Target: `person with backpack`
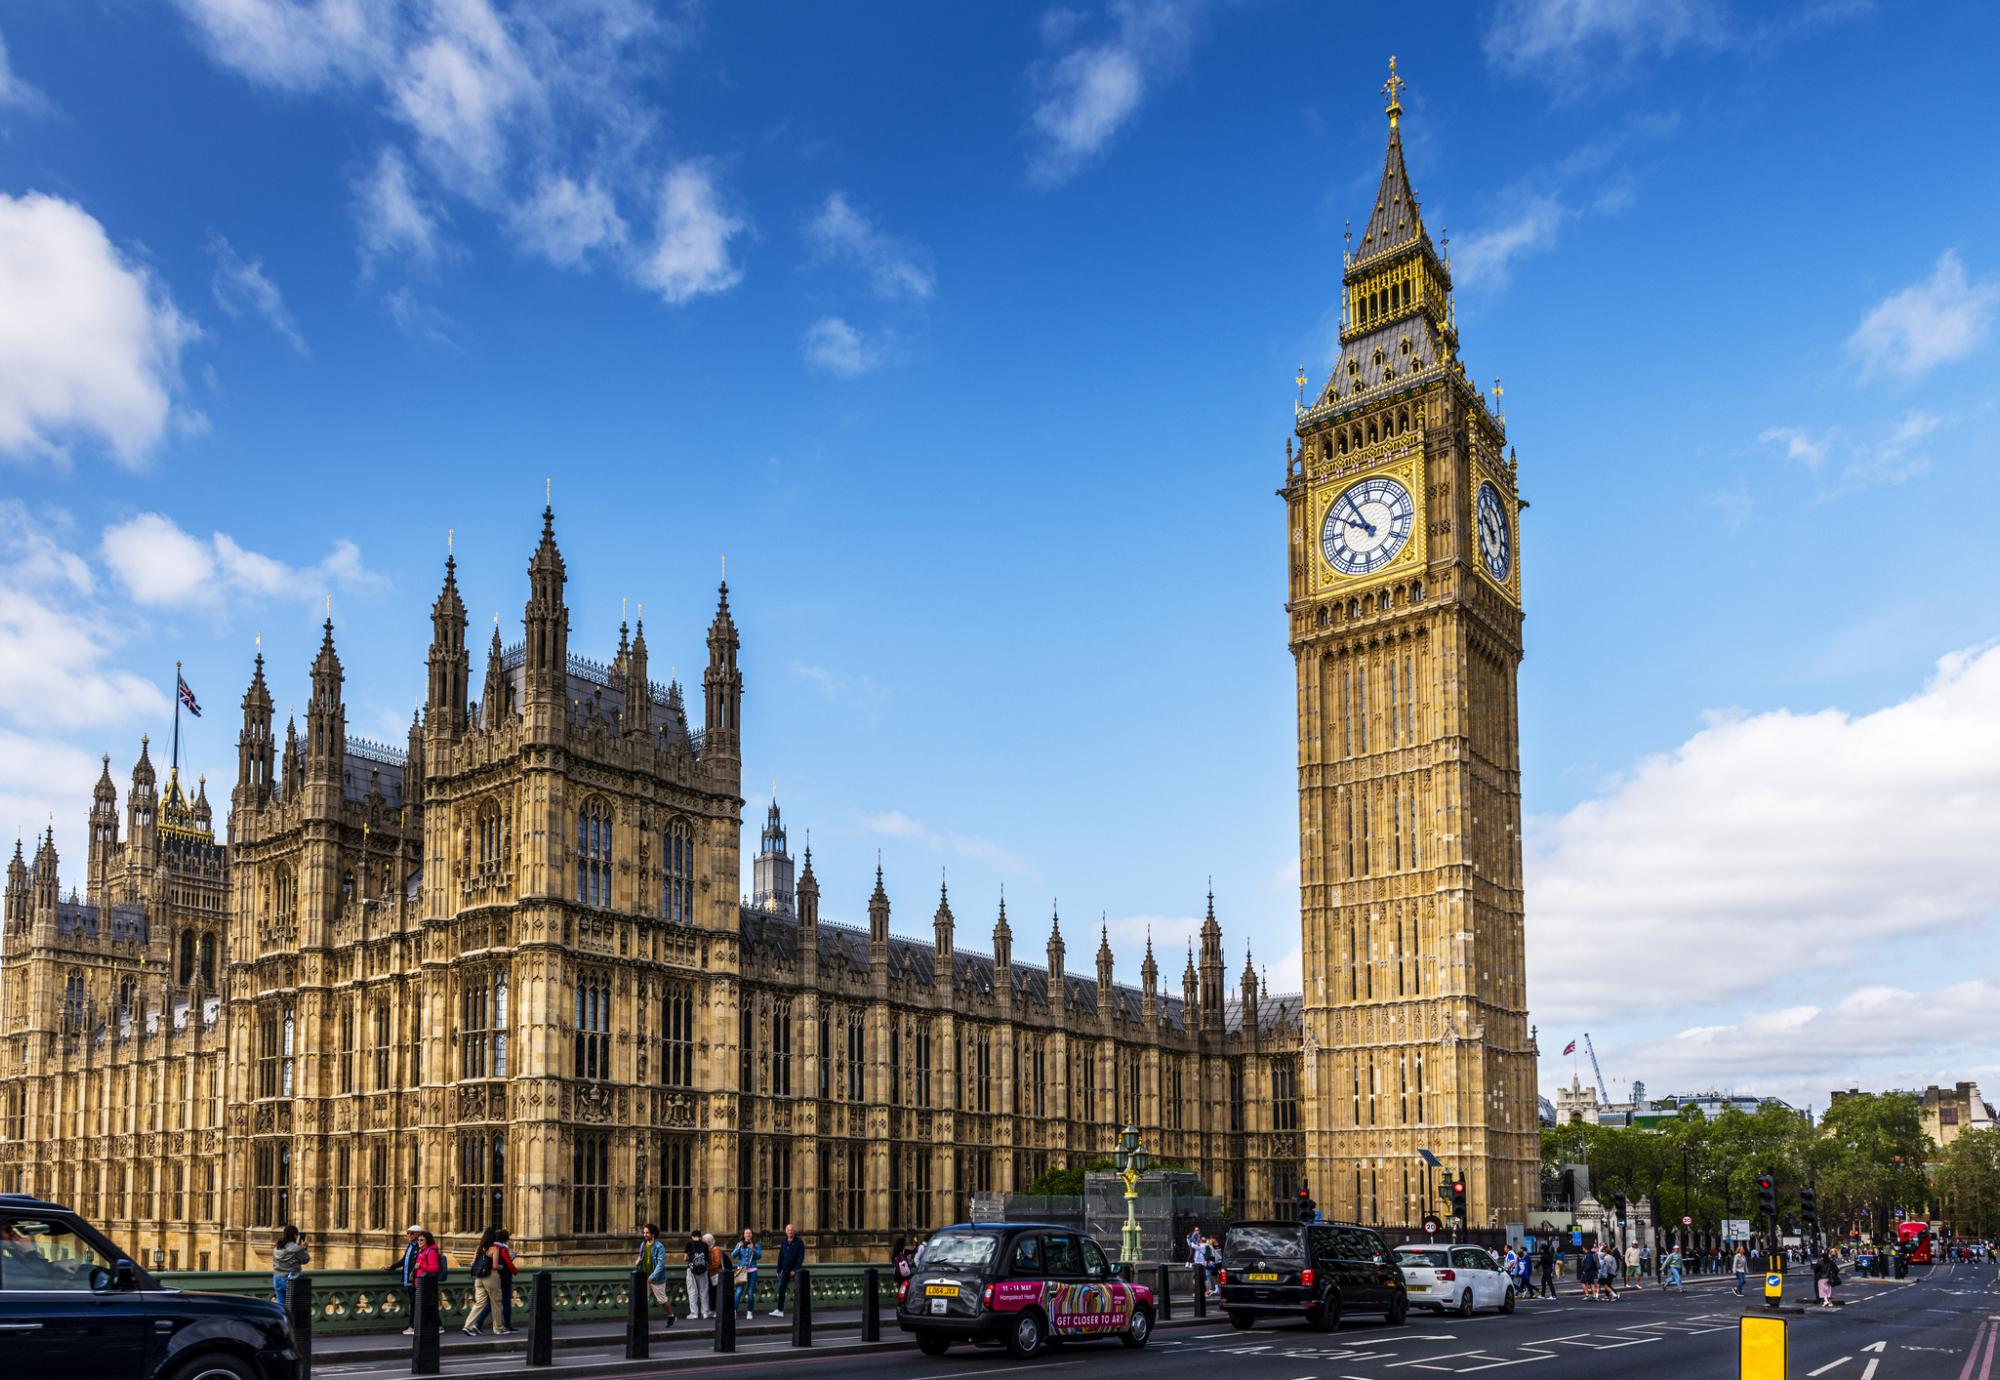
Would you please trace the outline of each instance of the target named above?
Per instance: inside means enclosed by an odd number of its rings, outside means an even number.
[[[672,1327],[676,1321],[668,1290],[667,1255],[665,1243],[659,1239],[659,1230],[656,1224],[648,1223],[642,1227],[638,1259],[635,1267],[645,1275],[648,1287],[654,1301],[667,1310],[666,1325]]]
[[[468,1314],[462,1329],[466,1336],[477,1336],[483,1321],[489,1323],[494,1336],[501,1333],[504,1313],[498,1230],[489,1226],[483,1233],[469,1269],[475,1303]]]
[[[683,1247],[685,1289],[692,1319],[710,1318],[713,1314],[709,1284],[709,1250],[701,1232],[691,1232]]]
[[[406,1296],[406,1316],[412,1324],[403,1330],[403,1335],[410,1336],[415,1334],[416,1304],[415,1266],[421,1248],[421,1241],[424,1231],[420,1225],[413,1224],[406,1228],[406,1243],[396,1262],[387,1267],[387,1272],[400,1274],[402,1286]]]
[[[500,1277],[500,1292],[502,1308],[502,1335],[515,1333],[511,1319],[511,1301],[513,1280],[519,1272],[517,1263],[511,1252],[510,1232],[504,1228],[495,1232],[495,1244],[498,1248],[495,1259]]]
[[[289,1280],[299,1277],[311,1259],[305,1240],[295,1225],[286,1224],[273,1250],[273,1282],[275,1299],[281,1309],[287,1308]]]

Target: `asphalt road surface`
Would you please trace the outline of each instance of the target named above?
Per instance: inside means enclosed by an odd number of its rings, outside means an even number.
[[[539,1373],[572,1380],[649,1375],[783,1375],[819,1379],[953,1380],[957,1377],[1062,1372],[1064,1377],[1225,1376],[1230,1380],[1396,1380],[1476,1374],[1533,1364],[1536,1380],[1728,1380],[1736,1375],[1737,1323],[1745,1311],[1762,1311],[1762,1299],[1737,1300],[1728,1284],[1705,1283],[1680,1294],[1650,1289],[1626,1292],[1617,1303],[1586,1303],[1572,1293],[1553,1301],[1522,1302],[1512,1316],[1481,1314],[1467,1320],[1419,1313],[1400,1329],[1357,1318],[1330,1335],[1292,1324],[1266,1323],[1240,1334],[1214,1313],[1199,1327],[1163,1327],[1146,1350],[1129,1350],[1112,1341],[1066,1345],[1030,1362],[1014,1362],[998,1349],[956,1347],[943,1358],[924,1357],[911,1345],[842,1354],[847,1333],[825,1333],[824,1345],[806,1353],[778,1343],[744,1343],[732,1366],[695,1346],[659,1347],[651,1363],[622,1362],[614,1352],[557,1352],[557,1366]],[[1842,1285],[1843,1308],[1788,1314],[1788,1380],[2000,1380],[2000,1271],[1987,1264],[1919,1267],[1906,1282],[1852,1280]],[[408,1375],[407,1362],[354,1363],[322,1356],[315,1375],[332,1380]],[[446,1356],[444,1374],[462,1377],[523,1373],[519,1358],[504,1363]],[[1793,1273],[1794,1303],[1803,1303],[1810,1276]]]

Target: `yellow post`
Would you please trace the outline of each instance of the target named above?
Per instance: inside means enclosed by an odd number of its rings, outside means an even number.
[[[1747,1315],[1740,1319],[1738,1380],[1786,1380],[1786,1321],[1782,1317]]]

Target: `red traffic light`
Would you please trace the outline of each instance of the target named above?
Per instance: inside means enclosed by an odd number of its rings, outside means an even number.
[[[1768,1176],[1760,1176],[1757,1181],[1760,1190],[1771,1190],[1774,1186],[1774,1181],[1772,1177]]]
[[[1454,1180],[1452,1184],[1452,1188],[1455,1193],[1464,1193],[1466,1185],[1463,1180]]]

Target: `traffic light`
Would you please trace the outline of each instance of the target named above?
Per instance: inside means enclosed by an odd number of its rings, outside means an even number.
[[[1615,1213],[1615,1217],[1622,1222],[1626,1218],[1628,1201],[1626,1193],[1616,1191],[1612,1196]]]
[[[1463,1220],[1467,1214],[1467,1188],[1465,1180],[1461,1177],[1455,1177],[1450,1184],[1452,1214]]]
[[[1775,1184],[1772,1175],[1764,1174],[1757,1178],[1759,1214],[1767,1220],[1776,1216]]]
[[[1302,1184],[1298,1194],[1298,1220],[1308,1222],[1315,1220],[1317,1210],[1316,1204],[1310,1195],[1308,1187]]]
[[[1800,1190],[1800,1202],[1805,1231],[1809,1234],[1818,1235],[1818,1222],[1816,1202],[1816,1190],[1811,1187],[1805,1187]]]

